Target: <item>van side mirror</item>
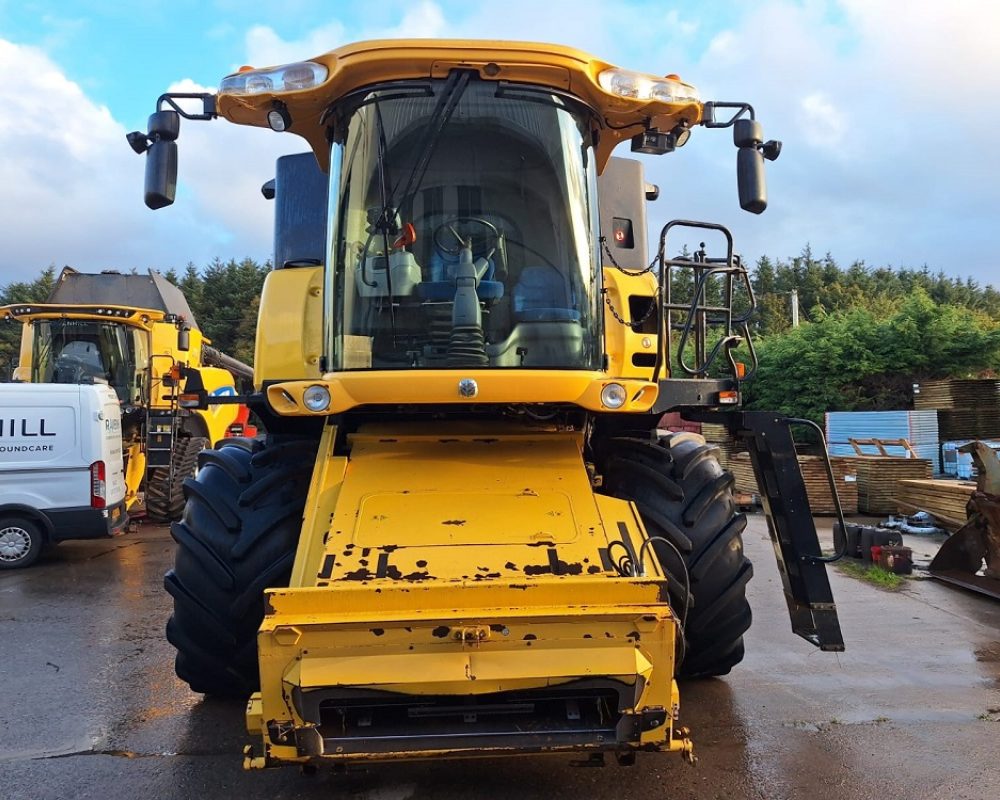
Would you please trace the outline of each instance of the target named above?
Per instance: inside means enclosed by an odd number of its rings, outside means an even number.
[[[177,348],[179,351],[186,352],[190,350],[190,329],[186,327],[183,327],[178,330],[177,344]]]

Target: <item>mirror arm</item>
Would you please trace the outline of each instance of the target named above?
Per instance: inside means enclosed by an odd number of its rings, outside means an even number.
[[[175,92],[162,94],[158,99],[156,106],[157,110],[161,110],[164,104],[184,118],[192,120],[211,120],[218,116],[216,108],[216,95],[209,93],[190,93]],[[199,114],[185,111],[176,101],[185,99],[197,99],[202,101],[203,109]]]
[[[718,101],[709,101],[703,104],[703,118],[701,124],[707,128],[725,128],[730,127],[747,113],[749,120],[755,120],[755,111],[750,103]],[[716,121],[715,114],[715,109],[734,109],[733,115],[726,121]]]

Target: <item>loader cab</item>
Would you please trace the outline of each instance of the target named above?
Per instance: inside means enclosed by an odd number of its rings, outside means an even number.
[[[589,109],[554,91],[482,80],[457,71],[440,80],[388,83],[348,95],[335,105],[330,177],[330,276],[329,341],[333,370],[380,370],[460,367],[594,369],[600,364],[601,345],[598,282],[597,178]]]

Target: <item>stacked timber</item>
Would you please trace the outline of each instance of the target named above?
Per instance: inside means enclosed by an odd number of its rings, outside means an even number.
[[[702,426],[702,434],[708,443],[718,448],[720,464],[726,469],[731,469],[733,458],[738,454],[746,452],[746,445],[730,436],[727,426],[705,422]]]
[[[925,511],[933,516],[941,526],[953,532],[957,530],[966,523],[966,505],[976,488],[976,483],[968,481],[938,480],[901,480],[899,484],[897,499],[897,510],[901,513],[911,515],[919,511]]]
[[[919,393],[914,395],[914,409],[959,409],[976,408],[985,405],[997,406],[1000,402],[1000,379],[947,379],[945,380],[927,381],[919,384]]]
[[[937,409],[940,437],[942,441],[1000,437],[1000,379],[949,379],[921,383],[919,393],[914,395],[914,407],[918,409]]]
[[[798,458],[811,508],[814,514],[833,514],[836,510],[830,489],[829,482],[822,456],[800,455]],[[841,457],[832,457],[831,462],[841,504],[844,514],[856,514],[858,510],[858,486],[856,470],[853,463],[856,459]],[[749,453],[734,454],[728,467],[735,477],[735,488],[738,493],[760,494],[751,463]]]
[[[927,479],[931,477],[931,464],[930,460],[887,456],[860,456],[849,459],[854,465],[857,475],[858,509],[861,513],[878,515],[896,513],[898,482],[902,480]]]
[[[701,432],[707,442],[718,443],[729,441],[731,438],[727,426],[713,423],[703,423]]]
[[[940,434],[943,440],[991,439],[1000,437],[1000,404],[995,403],[991,406],[984,406],[977,408],[958,408],[938,411],[938,417]]]

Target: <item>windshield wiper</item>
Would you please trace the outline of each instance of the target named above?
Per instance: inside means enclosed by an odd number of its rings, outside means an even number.
[[[427,132],[419,156],[412,169],[401,197],[404,200],[416,194],[421,185],[437,145],[441,133],[450,120],[470,80],[470,73],[466,71],[453,71],[446,80],[431,116],[427,124]]]

